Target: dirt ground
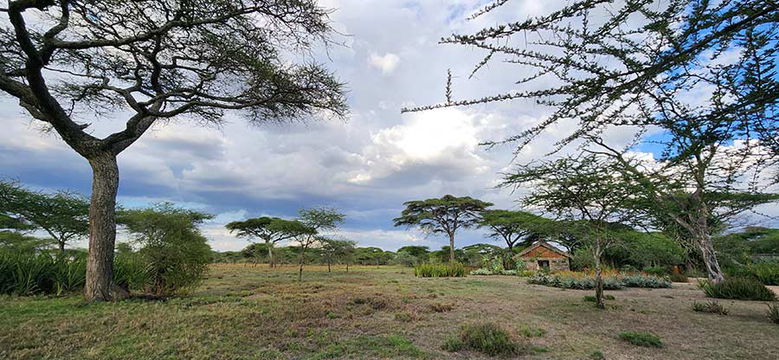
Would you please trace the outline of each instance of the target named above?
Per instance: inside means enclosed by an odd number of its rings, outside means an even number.
[[[582,299],[593,291],[567,290],[527,284],[526,279],[512,276],[470,276],[463,278],[416,278],[408,267],[353,267],[348,274],[341,266],[328,273],[325,267],[307,267],[302,284],[297,282],[294,267],[271,270],[264,266],[215,265],[202,286],[190,295],[159,302],[135,300],[105,304],[83,304],[78,295],[60,298],[30,298],[0,297],[0,358],[104,359],[121,358],[148,359],[266,359],[385,358],[478,359],[486,356],[470,352],[448,353],[441,346],[463,324],[492,321],[510,332],[514,340],[530,348],[527,359],[589,359],[601,354],[607,359],[779,359],[779,325],[768,322],[765,302],[720,300],[731,312],[726,316],[693,312],[692,302],[708,301],[694,283],[675,283],[672,289],[629,289],[606,292],[616,298],[607,302],[607,311],[598,310]],[[663,348],[642,348],[620,341],[618,334],[629,331],[650,332],[662,338]]]

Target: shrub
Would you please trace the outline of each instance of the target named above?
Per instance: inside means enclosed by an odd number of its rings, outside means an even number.
[[[688,278],[687,275],[680,273],[674,273],[669,276],[669,280],[673,282],[681,282],[685,283],[688,282]]]
[[[538,273],[532,276],[528,280],[529,283],[570,289],[594,289],[596,283],[594,274],[590,273],[574,272],[562,272],[554,274],[548,274]],[[615,290],[627,287],[665,288],[671,287],[671,283],[668,279],[637,273],[625,275],[610,271],[603,272],[603,285],[605,290]]]
[[[667,288],[671,287],[671,283],[668,279],[661,277],[644,275],[639,273],[624,275],[621,280],[624,287],[649,288]]]
[[[443,349],[450,352],[455,352],[463,350],[468,350],[480,352],[492,356],[517,356],[525,351],[524,347],[514,342],[506,331],[499,326],[493,323],[481,323],[479,324],[468,324],[462,326],[458,335],[448,338],[444,344]]]
[[[712,313],[720,315],[727,315],[729,312],[729,310],[719,303],[714,301],[708,301],[710,302],[701,303],[697,302],[693,302],[692,309],[697,312],[701,312]]]
[[[771,290],[767,288],[761,283],[755,279],[743,277],[737,277],[733,278],[729,278],[717,283],[712,283],[708,281],[700,281],[699,286],[705,293],[708,297],[728,299],[772,301],[776,299],[776,295]]]
[[[492,271],[486,268],[481,268],[473,270],[469,273],[472,275],[491,275],[493,274]]]
[[[776,324],[779,324],[779,304],[768,304],[769,309],[768,310],[767,315],[770,321]]]
[[[670,273],[669,268],[665,266],[654,266],[650,267],[645,267],[643,270],[645,273],[657,276],[662,276],[666,275]]]
[[[766,285],[779,285],[779,263],[773,263],[765,262],[751,265],[750,268],[755,277],[762,283]]]
[[[662,347],[663,344],[660,338],[650,333],[640,332],[624,332],[619,334],[619,338],[630,343],[634,345],[646,347]]]
[[[466,272],[465,267],[459,263],[454,263],[452,264],[422,264],[415,267],[415,276],[420,277],[464,277]]]

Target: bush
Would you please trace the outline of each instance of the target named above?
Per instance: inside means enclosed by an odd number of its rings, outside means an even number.
[[[685,283],[688,282],[688,276],[682,273],[674,273],[669,276],[669,280],[673,282],[681,282]]]
[[[515,356],[524,352],[524,347],[514,342],[506,331],[499,326],[493,323],[481,323],[462,326],[458,335],[448,338],[443,347],[444,351],[455,352],[463,350],[468,350],[480,352],[492,356]]]
[[[779,304],[768,304],[769,309],[768,310],[767,315],[770,321],[776,324],[779,324]]]
[[[624,275],[621,280],[624,287],[647,288],[667,288],[671,287],[671,283],[668,279],[661,277],[644,275],[639,273]]]
[[[720,315],[727,315],[729,312],[729,310],[719,303],[714,301],[711,301],[703,303],[693,302],[692,309],[697,312],[701,312],[712,313]]]
[[[528,283],[571,289],[594,289],[596,284],[595,277],[593,273],[571,272],[562,272],[554,274],[537,273],[528,279]],[[604,289],[609,290],[617,290],[626,287],[661,288],[666,288],[671,287],[671,283],[668,279],[637,273],[624,275],[613,271],[604,271],[602,276]]]
[[[773,263],[766,262],[754,264],[750,266],[751,270],[756,278],[762,283],[766,285],[779,285],[779,263]]]
[[[755,279],[743,277],[727,278],[719,283],[712,283],[708,281],[700,281],[699,286],[705,293],[708,297],[728,299],[749,300],[772,301],[776,299],[776,295],[771,290],[767,288],[761,283]]]
[[[660,338],[655,335],[649,333],[641,332],[624,332],[619,334],[619,338],[630,343],[634,345],[646,347],[662,347],[663,344]]]
[[[415,276],[420,277],[464,277],[466,272],[465,267],[459,263],[454,263],[452,264],[422,264],[414,267]]]

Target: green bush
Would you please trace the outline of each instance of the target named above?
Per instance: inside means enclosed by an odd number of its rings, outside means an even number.
[[[528,283],[570,289],[594,289],[596,284],[594,275],[581,273],[569,272],[562,272],[555,274],[551,274],[537,273],[528,279]],[[657,288],[666,288],[671,287],[671,283],[668,279],[637,273],[628,275],[616,274],[607,274],[603,276],[603,287],[607,290],[617,290],[626,287]]]
[[[630,343],[634,345],[646,347],[662,347],[663,344],[660,338],[650,333],[640,332],[624,332],[619,334],[619,338]]]
[[[761,263],[754,264],[750,266],[752,272],[757,279],[762,283],[766,285],[779,285],[779,263],[774,263],[765,262]]]
[[[769,309],[768,310],[767,315],[770,321],[776,324],[779,324],[779,304],[768,304]]]
[[[483,353],[490,356],[515,356],[520,354],[526,352],[525,348],[512,340],[508,333],[499,326],[493,323],[481,323],[479,324],[470,324],[462,326],[458,335],[448,338],[444,344],[443,349],[450,352],[455,352],[465,350],[475,351]]]
[[[465,267],[459,263],[453,263],[451,264],[422,264],[414,267],[415,276],[420,277],[464,277],[466,273]]]
[[[705,293],[708,297],[728,299],[749,300],[772,301],[776,299],[776,295],[771,290],[767,288],[760,282],[752,278],[742,277],[729,278],[717,283],[712,283],[708,281],[700,281],[699,286]]]
[[[663,277],[649,276],[637,273],[633,274],[624,275],[621,279],[622,284],[624,287],[647,288],[668,288],[672,286],[669,280]]]
[[[688,282],[688,276],[682,273],[674,273],[669,276],[669,280],[670,280],[673,282],[681,282],[685,283]]]
[[[671,272],[670,271],[669,267],[665,266],[654,266],[650,267],[646,267],[642,270],[646,273],[657,276],[662,276],[667,275]]]
[[[701,303],[697,302],[693,302],[692,309],[697,312],[701,312],[712,313],[720,315],[727,315],[729,312],[729,310],[719,303],[714,301],[708,301],[710,302]]]

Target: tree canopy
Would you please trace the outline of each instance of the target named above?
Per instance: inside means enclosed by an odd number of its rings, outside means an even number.
[[[458,229],[470,228],[477,225],[480,220],[480,213],[493,204],[469,197],[456,197],[452,195],[446,195],[440,198],[410,201],[404,203],[405,208],[402,212],[400,217],[393,219],[394,226],[418,227],[428,233],[444,233],[448,235],[450,242],[450,261],[455,262],[454,245],[455,235]]]
[[[3,228],[13,228],[17,230],[26,230],[39,229],[44,231],[57,242],[60,252],[64,252],[66,244],[88,235],[88,215],[89,203],[83,196],[63,191],[51,194],[29,190],[18,183],[10,181],[0,181],[0,219]]]
[[[547,219],[531,213],[522,211],[500,210],[486,210],[481,213],[482,218],[479,224],[480,227],[485,227],[489,229],[488,236],[496,239],[505,241],[510,252],[516,244],[521,241],[525,242],[534,240],[541,237],[545,227],[551,222]]]

